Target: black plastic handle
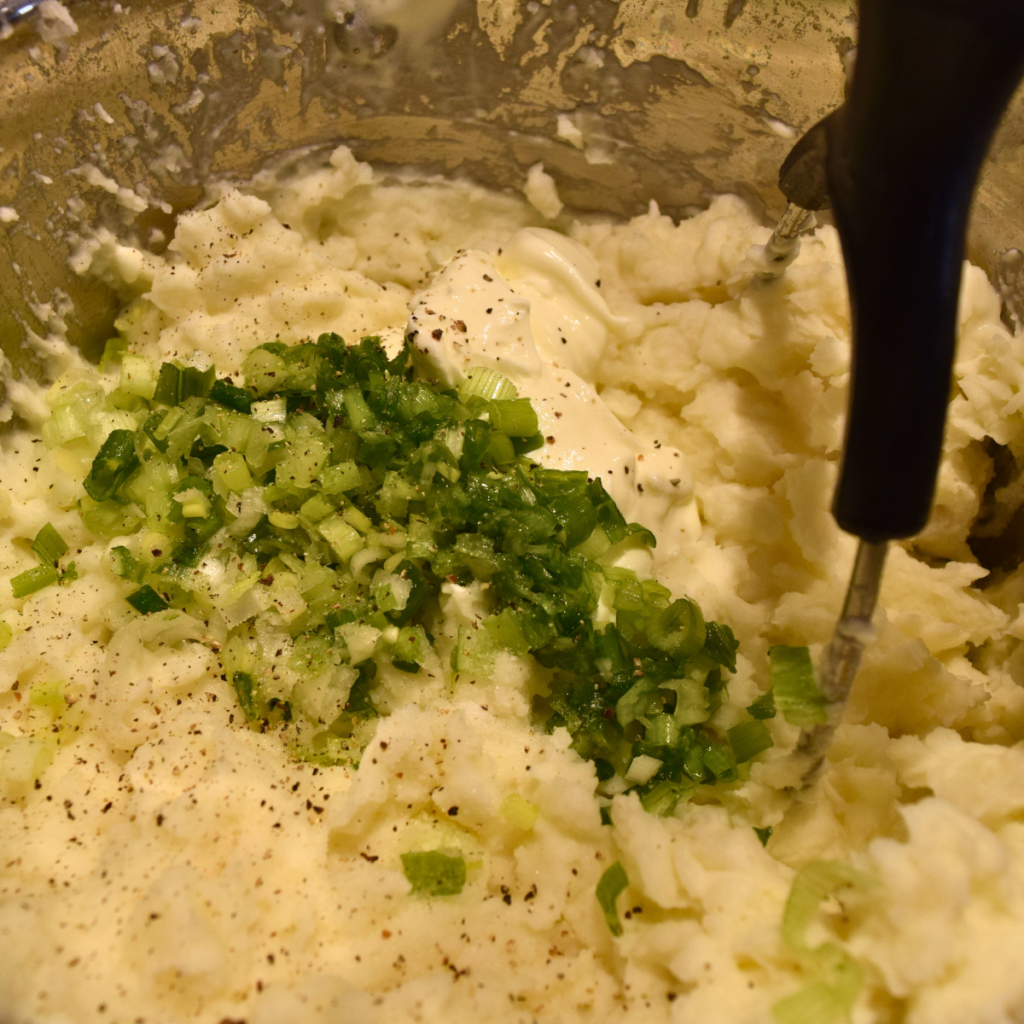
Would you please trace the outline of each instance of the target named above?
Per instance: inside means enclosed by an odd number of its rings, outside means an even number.
[[[843,460],[832,512],[843,529],[872,542],[912,536],[925,526],[933,497],[951,382],[958,296],[969,207],[980,166],[1000,116],[1024,70],[1024,0],[861,0],[855,74],[846,104],[829,117],[826,162],[828,188],[842,244],[850,293],[854,344],[850,400]]]

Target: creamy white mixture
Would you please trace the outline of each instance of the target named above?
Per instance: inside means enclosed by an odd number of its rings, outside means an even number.
[[[544,735],[531,726],[530,699],[544,685],[530,665],[507,655],[487,682],[391,685],[381,697],[388,709],[357,771],[289,762],[277,738],[248,731],[197,622],[136,617],[100,540],[86,532],[75,508],[90,457],[69,447],[47,452],[38,432],[48,402],[27,383],[9,390],[27,429],[2,435],[0,617],[13,634],[0,665],[0,1020],[52,1022],[585,1021],[770,1021],[772,1004],[815,980],[811,966],[782,941],[782,913],[796,869],[821,857],[853,864],[869,881],[818,913],[807,940],[839,942],[865,973],[853,1016],[859,1022],[1009,1022],[1024,1013],[1024,646],[1024,574],[1016,572],[986,588],[966,541],[992,473],[991,443],[1024,449],[1024,345],[1000,324],[998,300],[979,270],[968,268],[963,289],[957,382],[936,509],[926,533],[891,556],[871,647],[819,786],[797,800],[788,791],[796,729],[777,717],[768,723],[775,741],[739,786],[702,791],[667,819],[645,813],[634,795],[614,798],[611,827],[600,824],[593,767],[570,752],[565,731]],[[627,515],[656,529],[659,547],[629,564],[699,602],[707,618],[731,623],[740,641],[739,665],[715,724],[728,728],[766,687],[769,643],[825,643],[839,607],[853,551],[828,514],[846,398],[849,325],[836,234],[822,228],[777,283],[756,281],[748,252],[768,235],[739,200],[725,196],[680,225],[652,210],[628,223],[548,221],[519,198],[446,181],[383,184],[342,150],[285,181],[268,178],[181,218],[167,255],[158,258],[101,235],[79,253],[78,267],[119,285],[131,307],[119,325],[137,353],[235,371],[248,348],[265,341],[412,333],[425,371],[454,383],[474,363],[498,366],[539,408],[548,463],[598,472]],[[7,580],[36,563],[28,544],[47,520],[71,543],[81,578],[16,601]],[[411,898],[399,854],[440,847],[462,852],[469,878],[460,896]],[[612,937],[593,893],[602,871],[618,859],[628,871],[621,938]],[[59,390],[92,370],[57,344],[48,355]],[[474,594],[452,587],[443,599],[451,625],[473,621]],[[993,531],[1005,523],[1018,499],[1008,483],[987,513]],[[513,794],[539,809],[534,822],[510,811]],[[60,682],[71,707],[47,701],[45,684]],[[753,826],[775,829],[764,849]]]

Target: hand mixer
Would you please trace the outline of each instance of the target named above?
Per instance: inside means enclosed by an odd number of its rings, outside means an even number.
[[[928,518],[938,472],[954,357],[958,297],[969,209],[978,172],[999,119],[1024,71],[1024,0],[861,0],[855,72],[846,102],[802,138],[783,165],[779,183],[790,203],[765,251],[781,271],[812,211],[831,202],[843,249],[851,306],[853,345],[850,398],[841,468],[832,510],[840,528],[860,538],[846,600],[833,638],[823,651],[818,681],[828,706],[828,723],[803,731],[796,752],[805,786],[817,776],[845,705],[871,625],[889,541],[918,534]]]

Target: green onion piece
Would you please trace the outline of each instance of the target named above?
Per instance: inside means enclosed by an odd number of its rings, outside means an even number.
[[[543,447],[546,443],[544,435],[540,432],[531,436],[523,438],[513,438],[513,445],[517,455],[521,456],[537,450]]]
[[[141,587],[126,598],[129,604],[142,614],[146,615],[167,609],[168,605],[156,592],[152,587],[147,584]]]
[[[439,851],[418,852],[404,853],[401,856],[404,874],[412,886],[411,893],[433,896],[457,895],[462,891],[466,880],[466,863],[461,855],[451,856]]]
[[[740,723],[727,731],[728,738],[738,764],[748,761],[773,745],[773,741],[767,728],[762,721],[754,719]]]
[[[317,529],[321,535],[331,546],[338,559],[343,562],[347,562],[354,554],[364,546],[364,539],[358,531],[339,516],[335,515],[318,524]]]
[[[56,565],[60,557],[70,550],[67,544],[56,529],[50,523],[46,523],[36,536],[31,547],[43,565]]]
[[[65,570],[61,573],[58,581],[59,585],[67,585],[79,578],[76,563],[72,561],[66,566]]]
[[[810,950],[806,938],[806,931],[814,918],[821,903],[841,889],[856,886],[868,886],[872,883],[870,877],[843,863],[832,861],[812,861],[799,871],[793,882],[784,911],[782,931],[783,939],[793,951],[802,952]]]
[[[252,720],[258,717],[258,687],[253,677],[249,672],[237,671],[232,674],[232,684],[238,697],[240,705],[248,720]]]
[[[97,502],[105,501],[113,496],[122,483],[126,481],[140,464],[135,454],[135,435],[132,430],[120,429],[111,432],[104,442],[93,462],[91,470],[83,482],[86,492]]]
[[[57,582],[59,577],[58,571],[53,565],[42,565],[26,571],[12,578],[11,582],[14,598],[20,599]]]
[[[251,416],[259,423],[283,423],[287,418],[287,401],[284,397],[270,399],[263,401],[253,402],[251,406]]]
[[[324,493],[335,495],[358,488],[362,482],[356,461],[347,460],[324,469],[320,475],[321,489]]]
[[[246,391],[235,386],[227,379],[218,379],[213,383],[208,396],[211,400],[225,407],[241,413],[249,414],[253,400],[252,396]]]
[[[712,772],[718,780],[726,782],[734,781],[737,777],[736,766],[736,760],[731,747],[714,741],[703,753],[703,762],[705,767]]]
[[[850,1011],[862,984],[863,976],[859,968],[851,961],[836,968],[834,982],[821,981],[813,982],[798,992],[777,1001],[772,1008],[773,1017],[781,1024],[831,1024],[850,1020]]]
[[[10,626],[5,622],[0,619],[0,652],[7,648],[11,641],[13,636],[13,632]]]
[[[508,822],[525,831],[532,830],[536,822],[539,810],[536,805],[515,793],[511,793],[505,799],[499,809],[499,813]]]
[[[215,368],[211,366],[207,370],[203,371],[191,366],[183,367],[180,380],[180,386],[181,392],[180,403],[191,397],[206,397],[210,390],[215,379]]]
[[[459,384],[458,389],[460,397],[464,402],[473,397],[478,397],[489,401],[515,399],[517,392],[514,384],[496,370],[483,367],[472,367],[468,372],[467,378]]]
[[[826,723],[828,718],[825,699],[815,681],[814,672],[808,647],[777,645],[769,648],[770,671],[773,687],[775,705],[787,721],[801,728],[808,728]]]
[[[182,367],[173,363],[166,362],[161,365],[153,397],[153,401],[170,406],[177,406],[190,397],[204,397],[209,393],[215,379],[215,370],[212,366],[204,372],[190,366]]]
[[[534,436],[538,430],[538,421],[536,413],[529,399],[499,400],[492,401],[487,407],[490,426],[514,438],[524,438]]]
[[[179,390],[180,370],[174,363],[164,362],[160,368],[156,386],[153,397],[154,401],[165,405],[172,406],[179,404]]]
[[[842,888],[854,886],[865,887],[872,883],[870,877],[842,863],[827,861],[815,861],[805,866],[795,877],[784,911],[782,933],[784,941],[804,963],[807,970],[818,977],[801,990],[778,1001],[772,1008],[773,1015],[780,1024],[830,1024],[835,1021],[847,1021],[863,980],[862,971],[845,951],[835,944],[827,942],[815,948],[808,946],[806,933],[822,902]]]
[[[83,508],[81,515],[83,523],[90,531],[102,537],[110,538],[132,534],[141,526],[144,520],[132,512],[133,506],[124,506],[110,499],[91,508]]]
[[[609,928],[613,935],[620,936],[623,930],[616,907],[617,898],[627,887],[629,883],[628,876],[620,861],[615,861],[602,875],[596,887],[596,897],[602,909]]]
[[[703,649],[708,656],[734,674],[736,670],[736,653],[738,649],[738,642],[729,626],[710,621],[706,626],[706,638]]]
[[[145,572],[145,566],[131,554],[128,548],[121,546],[116,546],[109,552],[113,563],[113,570],[117,576],[130,581],[140,583]]]
[[[377,425],[377,419],[367,403],[360,389],[356,388],[346,390],[343,397],[344,405],[351,427],[354,431],[368,430]]]
[[[641,804],[647,812],[660,816],[668,816],[674,811],[679,802],[685,795],[689,788],[670,780],[663,780],[655,784],[652,789],[641,797]]]
[[[773,826],[759,827],[754,826],[754,830],[763,848],[766,847],[768,841],[773,833]]]
[[[66,444],[70,441],[85,435],[85,428],[74,404],[56,406],[49,419],[44,422],[42,429],[43,438],[47,448],[51,449]]]
[[[774,718],[776,714],[776,708],[773,690],[768,690],[751,704],[746,709],[752,718],[764,720]]]
[[[153,398],[157,382],[157,378],[151,363],[143,357],[125,353],[122,357],[122,365],[120,382],[119,386],[121,390],[131,395],[147,399]]]
[[[648,624],[647,632],[651,643],[660,650],[675,657],[693,655],[704,646],[706,637],[706,625],[700,609],[694,602],[684,598],[673,601],[669,607],[661,610]]]
[[[600,812],[601,824],[604,826],[612,826],[613,824],[611,810],[610,806],[605,805],[600,807]]]
[[[110,363],[120,361],[123,355],[127,351],[128,345],[128,339],[119,335],[106,340],[103,351],[99,364],[99,371],[106,374]]]
[[[66,685],[66,680],[51,680],[34,684],[29,693],[30,703],[36,706],[50,709],[55,715],[59,715],[67,709],[68,703],[63,695]]]

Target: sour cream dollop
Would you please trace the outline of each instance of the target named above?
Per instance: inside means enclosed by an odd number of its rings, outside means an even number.
[[[473,365],[494,368],[515,384],[521,396],[532,400],[546,444],[530,456],[549,468],[585,470],[598,477],[627,518],[658,528],[670,517],[676,530],[695,538],[700,529],[690,475],[678,450],[645,444],[618,420],[601,398],[592,381],[610,335],[630,341],[638,333],[628,319],[614,316],[597,287],[594,257],[572,240],[547,229],[526,227],[495,251],[461,250],[411,302],[407,330],[420,371],[448,387],[456,387]]]

